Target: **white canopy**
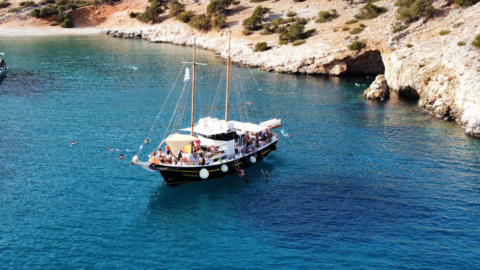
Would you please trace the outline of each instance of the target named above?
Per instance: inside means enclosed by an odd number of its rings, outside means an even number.
[[[177,134],[171,134],[165,141],[170,148],[173,153],[177,153],[177,152],[185,147],[185,146],[198,139],[199,138],[194,137],[190,135],[186,135],[175,133]]]

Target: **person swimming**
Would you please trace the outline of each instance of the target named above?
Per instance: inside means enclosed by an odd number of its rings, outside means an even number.
[[[72,145],[76,145],[76,142],[74,141],[72,141],[71,145],[74,146]]]
[[[115,150],[110,147],[108,147],[109,151],[113,152]]]
[[[143,142],[145,142],[145,144],[147,144],[151,142],[149,139],[147,139]]]
[[[120,156],[120,160],[123,160],[124,159],[124,155],[122,153]]]

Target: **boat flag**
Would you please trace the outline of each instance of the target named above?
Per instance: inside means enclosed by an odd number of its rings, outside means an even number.
[[[190,68],[186,67],[185,75],[184,80],[184,82],[187,82],[190,78]]]

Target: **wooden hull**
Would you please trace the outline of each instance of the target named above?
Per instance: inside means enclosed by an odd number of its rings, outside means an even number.
[[[149,168],[159,171],[164,179],[165,183],[171,186],[175,186],[191,182],[196,182],[221,178],[237,173],[236,164],[239,169],[246,169],[256,164],[273,151],[275,151],[278,139],[270,144],[258,150],[256,154],[256,159],[255,163],[250,162],[250,157],[255,155],[252,153],[244,155],[236,160],[232,159],[228,160],[224,163],[218,164],[199,166],[179,166],[165,165],[161,164],[157,165],[151,164]],[[200,177],[200,170],[207,169],[208,171],[208,177],[204,179]],[[227,172],[222,171],[222,165],[226,165],[228,168]]]

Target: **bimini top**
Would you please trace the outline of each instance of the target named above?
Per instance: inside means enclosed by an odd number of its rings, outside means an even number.
[[[171,134],[165,141],[167,144],[171,149],[173,153],[176,153],[187,145],[191,143],[196,140],[197,140],[197,138],[189,135],[185,135],[176,133],[177,134]]]
[[[200,119],[198,124],[194,126],[194,132],[207,136],[224,133],[230,132],[235,130],[243,132],[251,132],[255,133],[260,132],[266,129],[266,126],[261,126],[256,124],[233,121],[226,122],[225,120],[219,120],[216,118],[212,118],[209,117]],[[181,131],[190,131],[192,128],[185,128]]]

